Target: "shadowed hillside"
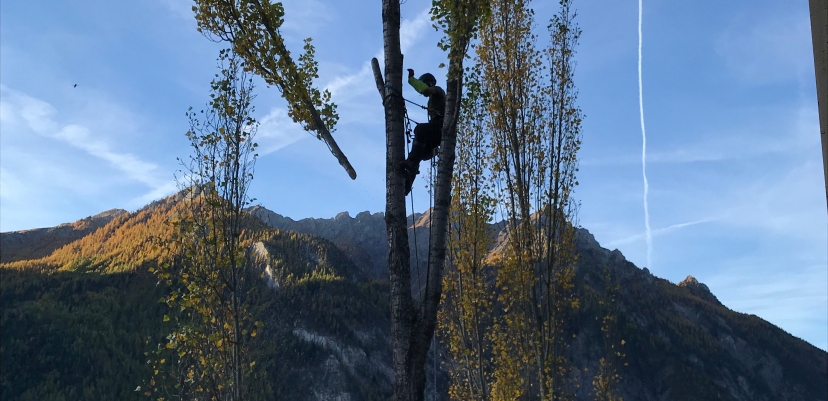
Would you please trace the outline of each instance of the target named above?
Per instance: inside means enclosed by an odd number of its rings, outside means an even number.
[[[620,393],[627,400],[672,400],[807,401],[828,399],[828,354],[755,316],[732,311],[720,303],[704,284],[691,277],[675,285],[633,265],[618,251],[603,249],[586,230],[579,229],[577,248],[580,255],[574,282],[580,306],[572,311],[566,330],[574,337],[566,352],[574,367],[570,378],[578,400],[593,400],[590,385],[602,357],[620,350],[625,356],[619,361]],[[2,313],[0,344],[0,383],[3,400],[142,400],[133,390],[147,378],[144,353],[160,342],[168,329],[161,320],[167,306],[156,302],[165,288],[146,270],[169,256],[157,240],[172,233],[168,221],[175,218],[179,204],[171,197],[132,213],[121,213],[99,228],[52,251],[48,256],[0,264]],[[360,213],[353,219],[345,212],[332,219],[309,219],[294,221],[257,206],[250,211],[271,227],[250,249],[258,256],[263,279],[256,283],[252,313],[266,324],[257,340],[255,353],[261,367],[260,390],[271,399],[300,400],[386,400],[391,392],[390,324],[387,285],[375,279],[387,276],[387,246],[383,214]],[[412,248],[427,252],[428,214],[411,216]],[[624,347],[606,350],[600,320],[610,309],[617,316],[615,335]],[[445,400],[446,374],[429,370],[429,394],[435,385]],[[500,224],[490,227],[496,240],[491,251],[497,253],[508,239]],[[36,254],[29,247],[40,249],[36,239],[10,247],[17,254]],[[618,288],[613,302],[608,302],[607,275]],[[411,257],[424,263],[426,253]]]
[[[87,235],[102,227],[114,219],[127,213],[126,211],[119,209],[113,209],[70,223],[62,224],[57,227],[36,229],[5,233],[0,233],[0,263],[6,263],[20,260],[35,259],[41,258],[49,255],[55,250]]]
[[[0,347],[0,397],[4,400],[146,400],[133,390],[149,378],[144,353],[155,348],[170,329],[161,321],[168,307],[158,302],[166,287],[146,270],[169,257],[158,241],[173,232],[167,221],[175,216],[179,204],[171,197],[132,213],[121,214],[97,230],[63,246],[45,257],[0,265],[2,304]],[[269,229],[255,246],[265,278],[255,283],[253,315],[264,324],[252,353],[265,380],[257,381],[263,394],[284,400],[346,399],[388,399],[391,381],[387,287],[366,276],[336,247],[323,238]]]
[[[656,277],[628,262],[620,252],[603,249],[586,229],[579,229],[577,249],[580,256],[575,278],[576,292],[581,304],[568,324],[568,331],[576,338],[567,352],[577,368],[572,383],[582,383],[575,391],[579,399],[590,399],[590,385],[599,360],[609,352],[603,346],[600,317],[605,313],[606,284],[603,279],[605,271],[619,287],[615,305],[618,323],[618,336],[625,341],[627,367],[621,367],[621,394],[628,400],[742,400],[748,401],[803,400],[828,400],[828,354],[758,317],[733,311],[721,304],[705,285],[690,276],[678,285]],[[345,243],[342,250],[349,255],[366,255],[372,258],[362,263],[387,269],[387,243],[382,213],[359,213],[355,219],[343,212],[332,219],[305,219],[297,221],[283,217],[262,207],[256,207],[250,211],[272,227],[327,237],[336,244]],[[488,260],[497,260],[496,253],[501,252],[509,238],[502,223],[490,226],[495,238]],[[423,224],[426,214],[409,216],[409,221],[417,221],[418,242],[428,241],[427,224]],[[353,250],[361,244],[367,244],[366,248]],[[412,277],[416,273],[412,256]]]

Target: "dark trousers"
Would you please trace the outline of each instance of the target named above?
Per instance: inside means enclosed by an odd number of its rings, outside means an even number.
[[[411,149],[406,161],[413,163],[417,167],[421,161],[432,159],[434,150],[441,144],[442,134],[443,119],[435,119],[425,123],[417,124],[414,130],[414,138]]]

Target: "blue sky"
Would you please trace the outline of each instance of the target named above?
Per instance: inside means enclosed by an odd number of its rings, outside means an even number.
[[[760,316],[823,349],[828,349],[828,221],[821,162],[807,0],[684,2],[643,1],[643,91],[648,144],[649,207],[653,238],[652,273],[676,282],[691,274],[704,283],[731,309]],[[188,156],[186,109],[205,104],[219,46],[196,33],[189,0],[50,2],[3,2],[0,21],[0,230],[7,231],[58,225],[114,208],[136,209],[175,190],[176,157]],[[256,101],[261,152],[251,193],[264,206],[295,219],[384,210],[384,127],[382,110],[369,68],[370,58],[381,55],[381,9],[378,1],[287,0],[284,32],[291,50],[300,51],[302,38],[313,36],[320,65],[319,85],[332,91],[342,119],[334,135],[360,176],[352,182],[323,144],[291,123],[277,91],[260,84]],[[620,249],[628,259],[640,266],[646,265],[637,70],[637,1],[577,3],[582,34],[576,80],[585,117],[580,177],[580,222],[605,247]],[[402,6],[404,20],[402,34],[406,68],[443,75],[436,67],[445,60],[426,11],[431,1],[407,0]],[[536,15],[543,29],[557,2],[536,1]],[[428,206],[427,193],[418,179],[414,207],[420,212]]]

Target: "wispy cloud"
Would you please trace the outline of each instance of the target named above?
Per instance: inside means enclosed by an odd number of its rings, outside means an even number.
[[[25,186],[21,180],[16,177],[12,172],[0,166],[0,189],[0,199],[12,200],[15,199],[20,199],[20,195],[25,191]]]
[[[374,90],[375,86],[371,84],[374,80],[370,61],[366,61],[357,72],[339,76],[332,78],[326,87],[338,101],[354,97],[363,95]],[[400,40],[401,50],[404,54],[419,41],[425,32],[425,28],[429,27],[430,15],[429,9],[426,8],[411,19],[405,19],[401,22],[400,33]],[[374,56],[380,61],[380,67],[383,68],[384,53],[382,49],[378,49]]]
[[[139,208],[159,199],[164,198],[175,193],[179,190],[177,181],[171,180],[166,183],[161,185],[160,185],[146,193],[129,201],[128,207],[133,208]]]
[[[828,219],[825,214],[825,195],[820,161],[815,157],[798,164],[780,176],[766,177],[718,195],[716,199],[710,199],[710,207],[728,211],[722,221],[733,226],[760,230],[767,235],[775,235],[807,241],[824,249],[828,235],[825,229]]]
[[[179,17],[183,19],[194,21],[194,16],[192,10],[193,2],[190,0],[158,0],[174,14]]]
[[[828,272],[824,263],[807,266],[800,266],[795,270],[760,270],[753,264],[738,266],[723,272],[715,274],[703,280],[725,305],[739,312],[755,314],[764,319],[784,327],[794,335],[801,336],[806,333],[825,332],[825,317],[828,312],[828,293],[825,286],[828,281]],[[828,349],[828,338],[811,336],[807,339],[816,346],[824,350]],[[744,271],[753,271],[747,276]]]
[[[755,158],[781,154],[799,155],[804,151],[819,145],[819,126],[818,113],[814,104],[809,103],[785,110],[778,110],[773,119],[767,118],[762,121],[755,121],[737,126],[729,130],[717,127],[701,128],[696,135],[680,135],[685,137],[698,138],[694,141],[676,145],[671,148],[654,149],[648,146],[647,164],[676,164],[722,162]],[[581,161],[583,167],[597,167],[627,165],[635,165],[641,162],[640,154],[629,153],[624,155],[600,158],[588,158]]]
[[[294,35],[301,37],[308,37],[314,35],[322,28],[330,24],[334,19],[334,14],[329,6],[317,0],[282,0],[285,11],[285,21],[282,26],[282,30]]]
[[[713,222],[721,219],[721,217],[712,217],[699,220],[676,224],[650,231],[653,237],[660,236],[674,232],[683,228],[701,224]],[[645,232],[611,241],[605,245],[608,248],[613,248],[622,245],[627,244],[646,239],[647,233]]]
[[[108,142],[92,134],[88,127],[78,124],[70,124],[62,125],[55,120],[57,110],[49,103],[3,85],[0,89],[0,94],[3,119],[4,123],[21,123],[33,132],[41,136],[61,141],[92,156],[104,160],[131,179],[142,183],[154,189],[164,185],[164,181],[160,179],[160,172],[157,165],[143,160],[135,154],[115,151]]]
[[[259,120],[260,124],[257,131],[255,139],[259,146],[259,155],[265,155],[277,151],[298,141],[311,136],[313,134],[304,131],[300,125],[294,122],[287,114],[286,110],[282,108],[274,107],[270,112]]]

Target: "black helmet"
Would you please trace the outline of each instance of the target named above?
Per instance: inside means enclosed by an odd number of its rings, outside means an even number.
[[[435,86],[436,84],[436,79],[433,75],[429,73],[425,73],[419,77],[419,80],[429,86]]]

